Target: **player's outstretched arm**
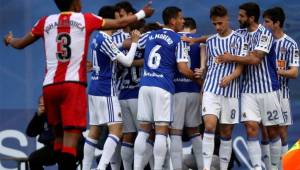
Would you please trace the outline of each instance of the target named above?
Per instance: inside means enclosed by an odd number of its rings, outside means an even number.
[[[39,37],[35,37],[31,32],[27,33],[24,37],[20,38],[15,38],[14,39],[13,34],[14,33],[10,32],[4,37],[4,42],[6,46],[10,45],[14,48],[18,49],[22,49],[31,44],[37,40],[39,39]]]
[[[237,78],[242,74],[244,67],[244,65],[240,64],[238,64],[235,70],[230,74],[222,78],[222,80],[220,82],[220,87],[227,87],[230,83],[232,81]]]
[[[116,29],[125,27],[130,24],[142,19],[146,17],[151,17],[154,12],[154,10],[149,3],[145,7],[134,15],[129,16],[118,19],[105,19],[103,24],[102,29]]]
[[[277,74],[286,78],[295,79],[297,78],[298,74],[298,67],[296,66],[291,66],[288,70],[278,69]]]

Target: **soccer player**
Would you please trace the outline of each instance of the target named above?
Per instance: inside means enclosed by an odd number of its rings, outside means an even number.
[[[281,155],[282,155],[288,151],[287,139],[288,135],[287,132],[288,126],[292,125],[292,118],[289,99],[289,89],[288,85],[289,79],[294,79],[298,76],[299,58],[299,50],[297,44],[291,37],[284,33],[283,27],[285,19],[285,14],[282,8],[278,7],[274,7],[266,10],[263,14],[265,28],[266,27],[271,30],[274,37],[275,46],[275,50],[277,65],[277,73],[279,77],[280,85],[280,99],[281,108],[284,120],[284,123],[279,126],[279,131],[281,139],[282,144]]]
[[[214,26],[217,33],[208,38],[206,42],[207,56],[207,74],[205,79],[202,106],[202,114],[204,121],[205,129],[203,137],[202,149],[204,166],[203,169],[209,170],[211,165],[212,157],[214,149],[214,140],[216,127],[219,119],[220,127],[220,132],[221,142],[219,154],[220,160],[220,168],[224,170],[228,168],[232,150],[232,141],[231,136],[234,126],[239,120],[239,108],[238,99],[240,95],[239,84],[239,77],[242,73],[244,67],[240,64],[232,63],[218,63],[216,57],[225,53],[229,53],[241,57],[247,54],[247,45],[242,36],[231,29],[229,23],[229,18],[227,10],[224,6],[218,5],[211,8],[210,13],[211,22]]]
[[[149,137],[149,133],[152,128],[152,122],[155,122],[155,141],[153,150],[154,158],[154,169],[162,169],[167,151],[167,136],[169,132],[169,124],[173,118],[172,111],[173,113],[173,94],[175,90],[173,82],[174,74],[177,66],[180,73],[191,79],[194,79],[194,75],[193,71],[189,69],[187,64],[188,60],[188,51],[185,46],[184,42],[180,40],[180,36],[177,32],[182,30],[184,21],[180,8],[174,7],[168,7],[163,10],[163,17],[165,28],[149,33],[145,43],[140,45],[141,48],[145,47],[144,60],[144,71],[141,80],[141,86],[138,99],[138,113],[137,117],[140,122],[138,135],[135,141],[134,148],[134,169],[139,170],[143,169],[143,156],[146,150],[146,141]]]
[[[262,25],[258,23],[260,12],[259,6],[255,3],[250,2],[240,5],[239,10],[239,15],[238,19],[241,27],[238,32],[245,36],[249,46],[249,53],[244,57],[235,56],[227,53],[217,58],[221,62],[234,62],[247,65],[243,76],[241,100],[241,111],[242,115],[241,119],[246,127],[248,151],[252,165],[256,169],[261,169],[261,148],[258,140],[259,126],[260,122],[267,127],[269,138],[271,142],[270,146],[271,160],[272,166],[276,167],[279,162],[281,150],[281,142],[278,131],[278,125],[282,123],[283,121],[278,95],[279,89],[279,82],[277,76],[276,57],[272,48],[273,40],[272,33]]]
[[[198,127],[201,122],[201,113],[200,115],[201,107],[200,94],[201,86],[195,82],[185,77],[176,70],[174,77],[175,92],[174,97],[175,108],[174,106],[174,121],[171,123],[170,136],[171,141],[170,146],[170,152],[172,163],[173,169],[177,170],[183,168],[182,163],[183,163],[182,152],[182,131],[184,127],[187,132],[190,139],[191,139],[195,157],[197,164],[202,166],[202,139]],[[193,70],[196,68],[200,68],[200,57],[206,57],[204,56],[200,56],[201,52],[205,51],[205,46],[198,43],[194,43],[192,46],[188,46],[189,50],[188,64],[190,69]],[[196,21],[192,18],[184,18],[184,27],[183,31],[179,32],[181,35],[189,37],[196,37]],[[197,169],[201,169],[199,165]]]
[[[103,19],[90,13],[80,13],[81,9],[81,0],[54,0],[61,13],[42,17],[35,25],[31,31],[21,38],[14,38],[11,32],[6,35],[4,40],[6,45],[10,45],[14,48],[21,49],[31,44],[43,36],[44,40],[46,57],[46,74],[43,85],[43,93],[48,120],[50,125],[54,126],[55,132],[55,139],[54,148],[57,152],[58,162],[59,169],[68,170],[76,169],[76,149],[81,133],[86,127],[86,114],[87,110],[86,89],[86,57],[89,37],[92,32],[97,29],[107,29],[123,27],[147,16],[151,16],[154,10],[148,5],[135,15],[116,20]]]
[[[122,135],[122,123],[120,106],[116,91],[116,65],[117,61],[128,66],[132,63],[137,46],[136,42],[137,42],[139,36],[134,31],[132,39],[136,43],[132,43],[131,48],[126,56],[122,52],[121,53],[111,39],[112,31],[114,30],[109,30],[105,31],[100,31],[93,40],[91,47],[93,56],[93,69],[89,91],[89,97],[90,125],[90,130],[85,144],[84,151],[83,169],[90,170],[97,141],[99,137],[99,125],[108,124],[109,135],[104,145],[102,156],[100,162],[101,166],[100,169],[104,169],[110,160],[115,150],[117,144]],[[114,8],[110,6],[104,6],[99,11],[98,15],[104,18],[114,19]]]

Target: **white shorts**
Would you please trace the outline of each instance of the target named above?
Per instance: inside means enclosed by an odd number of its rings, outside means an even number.
[[[121,107],[122,112],[123,126],[123,131],[124,133],[137,132],[138,123],[137,122],[137,109],[138,99],[130,99],[126,100],[119,100]]]
[[[252,121],[261,122],[265,126],[278,125],[284,123],[279,100],[280,97],[277,90],[273,92],[257,94],[246,93],[242,93],[241,98],[241,108],[242,112],[241,121]]]
[[[201,99],[200,93],[192,93],[182,92],[180,93],[175,93],[174,96],[174,120],[170,126],[174,129],[178,129],[182,130],[184,126],[187,127],[196,127],[200,125],[202,121],[201,120],[201,104],[200,97]]]
[[[141,121],[152,122],[172,122],[173,120],[173,101],[174,103],[173,95],[169,92],[163,89],[157,87],[143,86],[140,89],[139,93],[138,102],[138,111],[137,120]]]
[[[118,97],[114,96],[109,97],[105,96],[98,96],[88,95],[89,105],[89,124],[92,125],[100,125],[110,123],[118,122],[122,122],[122,118],[120,105],[119,102]]]
[[[290,102],[289,98],[283,98],[282,94],[280,94],[280,98],[281,96],[280,101],[281,109],[283,117],[284,122],[281,124],[279,125],[286,126],[292,125],[293,121],[292,123],[292,116],[290,106]]]
[[[210,114],[214,115],[219,119],[219,123],[224,124],[234,124],[239,123],[239,105],[238,98],[236,98],[226,97],[221,95],[217,95],[213,93],[208,92],[204,92],[203,96],[202,105],[202,116],[208,115]]]

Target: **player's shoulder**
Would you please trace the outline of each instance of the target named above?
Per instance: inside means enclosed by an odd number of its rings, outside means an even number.
[[[245,37],[242,33],[235,30],[233,30],[233,34],[232,35],[238,39],[244,39]]]
[[[260,34],[265,34],[271,36],[272,36],[272,34],[271,30],[270,30],[261,24],[259,24],[257,31],[258,32],[262,33]]]
[[[207,37],[206,43],[208,43],[213,40],[217,38],[218,36],[217,32],[216,34],[211,35],[208,39]]]
[[[297,44],[295,40],[288,35],[286,33],[284,36],[284,40],[290,43],[294,46],[297,46]]]
[[[238,28],[240,29],[236,29],[235,32],[240,33],[238,34],[244,35],[248,33],[248,32],[247,28]]]

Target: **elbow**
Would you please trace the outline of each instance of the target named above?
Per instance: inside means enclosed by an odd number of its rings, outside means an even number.
[[[296,72],[293,74],[292,74],[290,78],[292,79],[296,79],[298,76],[298,71]]]

